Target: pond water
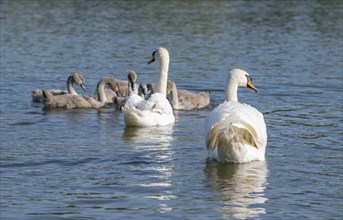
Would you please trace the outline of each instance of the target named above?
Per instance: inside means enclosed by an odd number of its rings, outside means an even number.
[[[342,79],[342,1],[38,1],[2,0],[0,4],[1,52],[1,185],[1,219],[248,219],[342,219],[343,200]],[[155,82],[158,74],[158,64],[146,65],[155,47],[167,47],[171,58],[169,77],[181,88],[193,91],[211,90],[211,107],[196,111],[175,111],[176,125],[159,128],[125,128],[122,113],[109,108],[98,110],[68,110],[42,111],[42,105],[31,102],[31,90],[38,88],[51,88],[64,89],[66,79],[71,72],[79,71],[86,77],[87,94],[92,94],[99,79],[106,76],[124,79],[131,68],[137,72],[139,82]],[[239,100],[252,105],[264,113],[268,131],[268,142],[265,162],[255,162],[244,164],[223,164],[207,159],[204,135],[204,121],[208,113],[224,100],[225,81],[230,70],[238,67],[250,73],[259,92],[255,93],[247,89],[239,89]]]

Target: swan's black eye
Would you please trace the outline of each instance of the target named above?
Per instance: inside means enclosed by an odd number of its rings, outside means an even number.
[[[155,50],[152,54],[152,57],[156,57],[155,56],[156,51]]]

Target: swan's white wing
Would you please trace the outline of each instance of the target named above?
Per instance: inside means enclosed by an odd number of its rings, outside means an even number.
[[[137,95],[133,95],[129,97],[128,101],[123,109],[124,117],[125,122],[127,126],[142,126],[140,127],[149,126],[154,126],[172,124],[175,120],[173,113],[172,108],[170,104],[163,94],[158,93],[154,93],[148,100],[144,100],[144,99]]]
[[[153,106],[153,111],[156,112],[161,113],[159,114],[169,115],[173,114],[173,111],[169,101],[167,99],[164,94],[159,93],[155,93],[151,95],[151,96],[147,101],[147,103],[149,103],[148,107],[146,109],[151,108],[149,107]]]
[[[146,100],[143,99],[143,98],[135,94],[133,94],[127,97],[127,102],[126,100],[125,106],[131,108],[136,108],[138,104]]]

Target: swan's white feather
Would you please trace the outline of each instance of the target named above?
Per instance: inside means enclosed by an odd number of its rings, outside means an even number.
[[[123,108],[124,119],[127,126],[137,126],[142,127],[157,126],[161,126],[171,124],[176,120],[174,116],[173,111],[169,102],[163,94],[159,93],[155,93],[147,100],[145,100],[138,95],[133,94],[128,98],[127,102]]]
[[[265,149],[267,142],[267,138],[266,127],[263,116],[259,111],[249,105],[231,101],[226,101],[209,114],[206,120],[206,126],[205,130],[207,135],[206,140],[207,148],[209,152],[209,156],[223,162],[228,162],[241,163],[256,160],[265,160]]]

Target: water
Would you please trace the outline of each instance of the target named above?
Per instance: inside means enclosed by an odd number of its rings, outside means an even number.
[[[1,54],[1,219],[122,219],[126,218],[157,219],[342,219],[343,200],[342,183],[342,143],[342,1],[334,1],[136,1],[4,1],[0,2]],[[158,45],[168,48],[171,58],[169,78],[176,81],[178,87],[196,91],[211,90],[212,107],[201,111],[175,112],[177,120],[176,125],[162,128],[129,129],[124,127],[122,114],[111,109],[93,110],[61,110],[44,112],[41,105],[31,103],[31,90],[38,88],[53,88],[64,89],[67,76],[73,71],[79,71],[85,75],[89,95],[101,77],[110,76],[123,80],[130,69],[138,71],[140,83],[157,80],[158,64],[147,65],[148,58]],[[264,113],[268,131],[267,162],[256,162],[245,164],[221,164],[207,159],[203,131],[205,116],[224,99],[225,80],[229,70],[238,66],[250,73],[259,92],[255,93],[247,89],[239,89],[239,101],[251,104]]]

